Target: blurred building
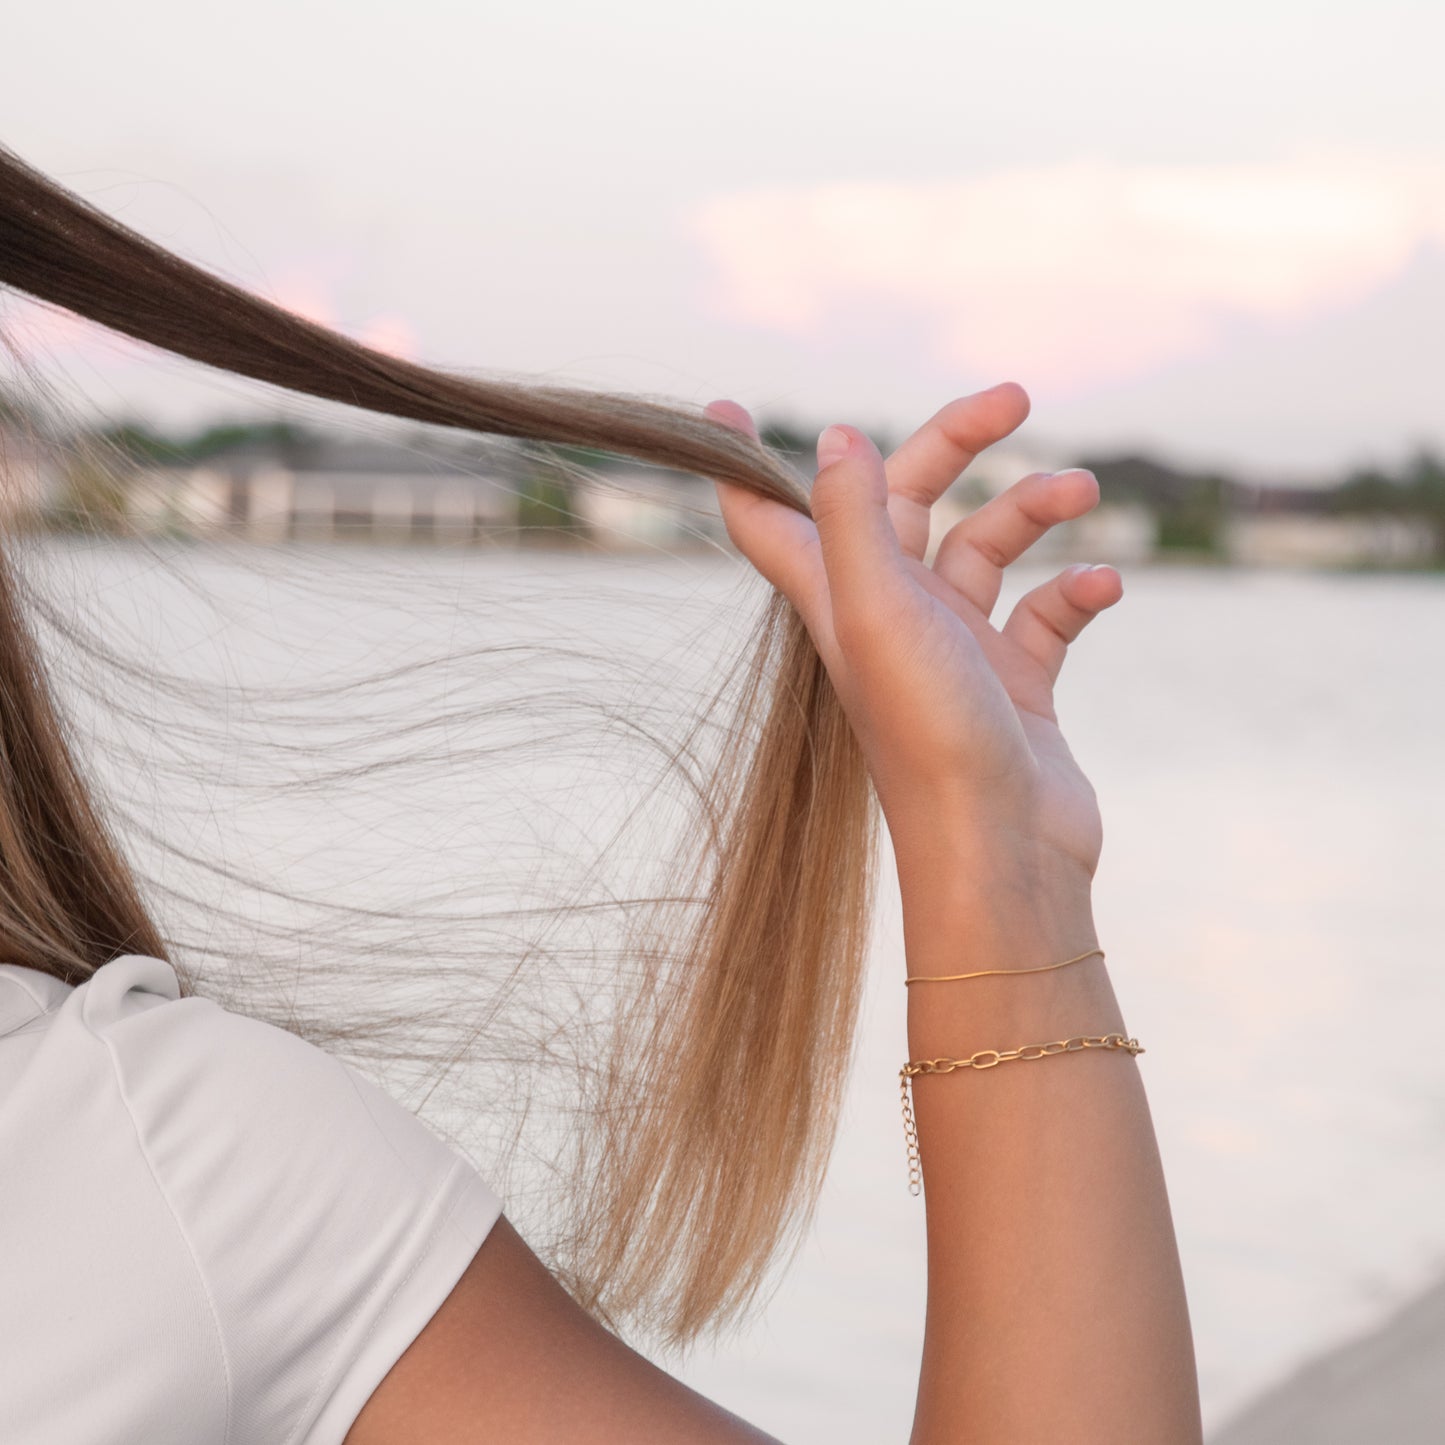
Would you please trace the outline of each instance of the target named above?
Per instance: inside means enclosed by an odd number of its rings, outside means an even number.
[[[141,466],[126,486],[128,521],[139,530],[203,537],[227,536],[263,542],[357,539],[381,542],[504,543],[585,540],[593,548],[681,548],[712,545],[726,537],[711,483],[676,473],[595,463],[557,463],[494,444],[467,451],[428,441],[414,444],[372,439],[316,438],[281,440],[262,436],[248,439],[193,464]]]
[[[726,530],[717,506],[713,483],[681,473],[635,469],[599,471],[590,483],[577,487],[573,504],[593,543],[600,546],[676,550],[713,545],[726,541]]]
[[[1158,518],[1148,505],[1133,502],[1103,503],[1081,518],[1055,526],[1026,552],[1026,563],[1062,567],[1073,562],[1106,563],[1117,566],[1140,564],[1154,558],[1157,547]],[[951,527],[975,510],[978,494],[954,488],[935,504],[928,561],[932,561],[943,536]]]
[[[197,536],[235,536],[257,541],[313,541],[347,537],[385,541],[472,542],[516,527],[517,501],[516,481],[493,464],[419,445],[371,439],[307,438],[303,443],[249,440],[192,465],[142,467],[127,488],[130,521],[142,531],[168,531]]]
[[[1319,568],[1422,565],[1432,557],[1433,540],[1428,530],[1404,518],[1385,516],[1332,516],[1280,513],[1235,516],[1224,523],[1224,554],[1228,560],[1240,565]]]
[[[1104,563],[1119,566],[1135,565],[1154,559],[1157,547],[1158,519],[1149,507],[1136,503],[1102,503],[1082,517],[1057,525],[1029,550],[1027,556],[1037,562],[1062,567],[1073,562]]]
[[[77,446],[61,453],[0,411],[0,520],[45,513],[62,525],[72,513],[108,530],[242,538],[263,542],[363,539],[377,542],[514,545],[584,542],[591,549],[687,550],[729,545],[710,481],[586,452],[523,447],[494,439],[460,439],[430,428],[405,440],[299,434],[284,427],[239,428],[234,442],[192,453],[203,461],[125,461],[124,448]],[[1099,479],[1103,500],[1085,516],[1052,528],[1027,554],[1028,562],[1057,568],[1078,560],[1128,566],[1169,559],[1263,567],[1333,568],[1430,566],[1441,543],[1424,519],[1389,511],[1347,511],[1337,505],[1338,488],[1266,487],[1176,469],[1147,457],[1128,455],[1089,462]],[[1057,459],[1016,449],[968,470],[934,505],[930,561],[948,530],[1023,476],[1050,469]],[[181,449],[164,443],[142,454],[151,457],[183,456]]]
[[[66,468],[63,457],[34,427],[19,417],[9,417],[0,412],[0,524],[9,527],[29,522],[45,512],[64,488]]]

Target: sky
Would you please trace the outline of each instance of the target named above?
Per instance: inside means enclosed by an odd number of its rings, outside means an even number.
[[[956,394],[1010,378],[1035,400],[1024,442],[1065,465],[1074,453],[1138,446],[1272,480],[1318,480],[1445,441],[1445,7],[1436,0],[1221,0],[1196,8],[1107,0],[967,7],[907,0],[861,7],[809,0],[499,4],[437,0],[264,0],[226,8],[143,0],[121,7],[52,0],[8,16],[0,72],[0,141],[145,232],[254,289],[387,348],[437,364],[707,400],[730,395],[769,417],[811,426],[846,420],[895,438]],[[182,424],[275,402],[12,305],[5,312],[13,338],[97,408]]]

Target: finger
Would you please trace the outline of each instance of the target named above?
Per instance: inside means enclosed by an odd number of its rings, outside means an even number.
[[[813,484],[810,501],[826,574],[834,628],[841,642],[846,632],[870,631],[887,614],[890,599],[903,600],[908,584],[902,568],[903,556],[888,510],[888,485],[882,457],[868,438],[854,427],[831,426],[821,434],[818,445],[819,469]]]
[[[827,585],[816,527],[810,518],[792,508],[733,483],[714,481],[722,517],[731,541],[762,576],[788,598],[817,637],[816,622],[827,614]],[[705,415],[755,438],[758,432],[748,411],[732,401],[718,401],[705,408]]]
[[[704,414],[710,418],[741,432],[755,440],[759,439],[759,433],[750,413],[742,406],[734,401],[723,399],[711,402],[704,409]]]
[[[1122,578],[1112,567],[1080,564],[1068,569],[1046,583],[1025,594],[1016,604],[1001,633],[1041,665],[1051,684],[1056,681],[1070,645],[1092,619],[1123,596]]]
[[[1055,525],[1084,515],[1099,503],[1099,485],[1091,472],[1077,469],[1052,474],[1034,474],[1014,484],[955,525],[942,538],[933,562],[934,571],[967,597],[987,617],[998,599],[1004,570]]]
[[[901,544],[908,554],[921,559],[928,548],[930,508],[983,449],[1013,432],[1029,414],[1028,395],[1015,383],[1006,383],[949,403],[907,439],[889,456],[886,466],[891,497],[890,509]]]

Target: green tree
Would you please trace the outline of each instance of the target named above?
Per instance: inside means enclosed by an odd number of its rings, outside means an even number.
[[[1445,562],[1445,464],[1434,454],[1422,451],[1415,456],[1405,469],[1403,484],[1408,510],[1429,530],[1432,541],[1432,552],[1435,562]]]
[[[1102,501],[1140,503],[1152,510],[1157,520],[1157,547],[1164,552],[1186,552],[1217,556],[1223,551],[1224,526],[1230,511],[1233,486],[1224,476],[1178,470],[1145,455],[1128,455],[1085,459],[1083,465],[1098,477]]]
[[[816,432],[810,433],[806,427],[786,419],[771,419],[759,428],[760,439],[769,448],[786,454],[795,459],[811,458],[815,452]]]
[[[554,471],[539,471],[527,475],[518,486],[517,519],[521,540],[554,541],[577,540],[586,534],[586,524],[576,510],[574,484],[562,473]]]
[[[116,457],[118,463],[173,465],[185,459],[180,444],[173,438],[156,431],[144,422],[128,421],[114,424],[91,433],[88,439],[93,444]]]
[[[1353,473],[1341,484],[1332,500],[1332,509],[1336,514],[1396,517],[1413,523],[1429,533],[1432,559],[1437,563],[1445,563],[1445,464],[1433,453],[1421,450],[1396,475],[1376,468],[1362,469]]]
[[[241,422],[214,424],[177,444],[179,456],[184,460],[200,461],[246,445],[258,445],[290,450],[304,446],[313,437],[303,429],[286,422],[251,423]]]
[[[1160,508],[1158,519],[1157,545],[1161,551],[1186,551],[1217,555],[1222,551],[1224,523],[1226,519],[1226,483],[1219,475],[1194,478],[1187,492]]]
[[[128,504],[127,471],[119,464],[113,449],[82,443],[75,446],[65,461],[59,495],[49,510],[48,521],[58,529],[92,533],[120,534],[131,530]]]
[[[1406,508],[1406,492],[1396,479],[1377,469],[1363,469],[1351,473],[1332,495],[1329,510],[1338,515],[1400,515]]]

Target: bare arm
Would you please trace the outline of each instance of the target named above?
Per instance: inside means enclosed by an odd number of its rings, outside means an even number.
[[[503,1217],[440,1309],[384,1379],[353,1424],[344,1445],[660,1445],[769,1445],[770,1438],[677,1381],[612,1335],[576,1305]]]
[[[1028,478],[953,528],[927,566],[928,509],[979,449],[1013,430],[1027,412],[1021,391],[1006,386],[951,404],[884,463],[863,436],[841,431],[813,489],[814,521],[733,487],[719,486],[730,534],[751,561],[799,607],[866,754],[898,858],[908,972],[932,975],[1053,963],[1096,946],[1089,890],[1102,839],[1095,798],[1059,734],[1051,693],[1069,642],[1120,594],[1117,573],[1068,571],[1027,595],[1001,630],[989,621],[1004,569],[1050,526],[1094,506],[1098,488],[1085,472]],[[1137,1065],[1126,1053],[1093,1050],[916,1080],[914,1092],[927,1198],[928,1308],[912,1445],[1008,1440],[1107,1445],[1197,1445],[1201,1432],[1188,1317],[1162,1173]],[[446,1302],[377,1390],[348,1435],[348,1445],[550,1445],[745,1445],[768,1438],[687,1389],[585,1317],[503,1221]],[[1054,972],[911,987],[908,1057],[931,1059],[1126,1030],[1103,965],[1095,958]],[[714,415],[750,427],[742,409],[721,405]]]
[[[1098,1050],[917,1079],[913,1091],[925,1178],[928,1248],[927,1322],[913,1439],[916,1445],[988,1440],[1063,1441],[1076,1445],[1192,1445],[1201,1438],[1191,1335],[1168,1203],[1138,1063],[1127,1053]],[[1072,957],[1096,943],[1085,891],[1021,872],[1001,878],[975,866],[965,886],[937,879],[906,917],[910,972],[941,975],[982,967],[1025,967]],[[1020,977],[992,977],[910,988],[909,1058],[968,1057],[976,1051],[1127,1031],[1103,963],[1095,958],[1061,970]],[[977,948],[1001,895],[1016,900],[991,947]]]

